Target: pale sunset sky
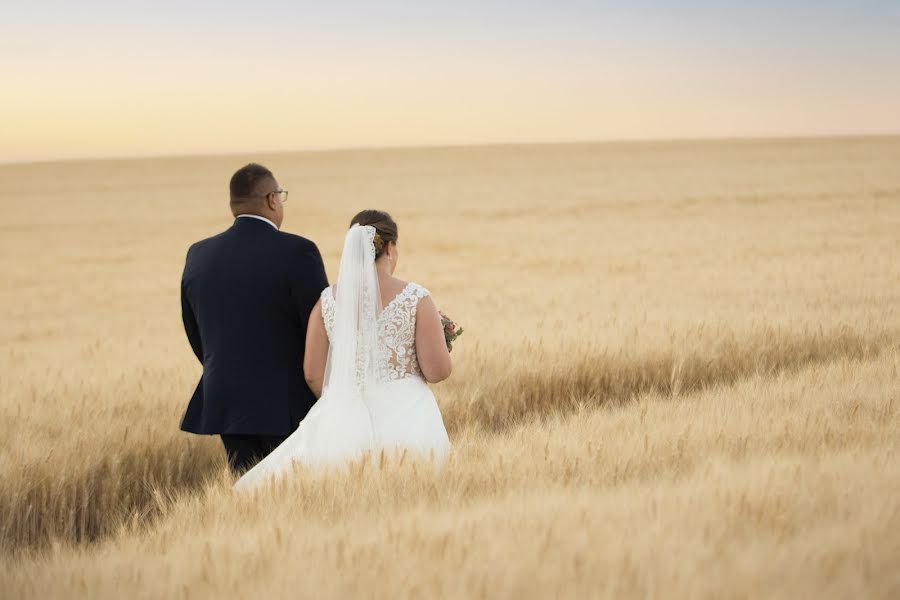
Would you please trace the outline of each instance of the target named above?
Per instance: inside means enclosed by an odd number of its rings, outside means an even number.
[[[89,157],[113,157],[380,146],[560,141],[900,133],[900,0],[609,1],[601,0],[294,1],[273,0],[176,2],[172,0],[66,1],[30,0],[0,7],[0,162]]]

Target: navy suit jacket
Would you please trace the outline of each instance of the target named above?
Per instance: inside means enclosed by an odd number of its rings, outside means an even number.
[[[322,291],[328,285],[321,255],[313,241],[280,231],[265,221],[242,216],[225,232],[193,244],[188,251],[181,284],[182,316],[187,337],[194,352],[203,365],[203,374],[184,415],[181,430],[201,434],[240,434],[287,436],[295,430],[317,399],[305,383],[303,364],[308,318]]]

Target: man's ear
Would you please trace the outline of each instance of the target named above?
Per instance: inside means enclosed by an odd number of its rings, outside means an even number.
[[[265,197],[268,208],[273,212],[277,212],[277,205],[276,194],[270,193]]]

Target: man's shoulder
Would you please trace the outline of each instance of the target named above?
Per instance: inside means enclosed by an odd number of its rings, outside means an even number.
[[[282,231],[278,231],[279,238],[283,244],[294,248],[298,251],[305,251],[318,250],[317,245],[311,240],[296,234]]]
[[[188,249],[187,254],[189,257],[192,253],[201,252],[205,249],[216,246],[226,234],[227,230],[218,234],[202,239],[191,244]]]

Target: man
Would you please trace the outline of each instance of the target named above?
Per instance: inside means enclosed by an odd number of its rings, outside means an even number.
[[[193,244],[188,251],[181,284],[182,316],[189,343],[203,366],[203,374],[184,415],[180,429],[194,434],[220,434],[233,473],[239,474],[269,453],[293,432],[317,399],[306,385],[302,369],[308,318],[323,289],[328,285],[322,258],[313,241],[280,231],[287,195],[269,169],[250,163],[233,174],[230,184],[230,207],[236,221],[227,231]]]

